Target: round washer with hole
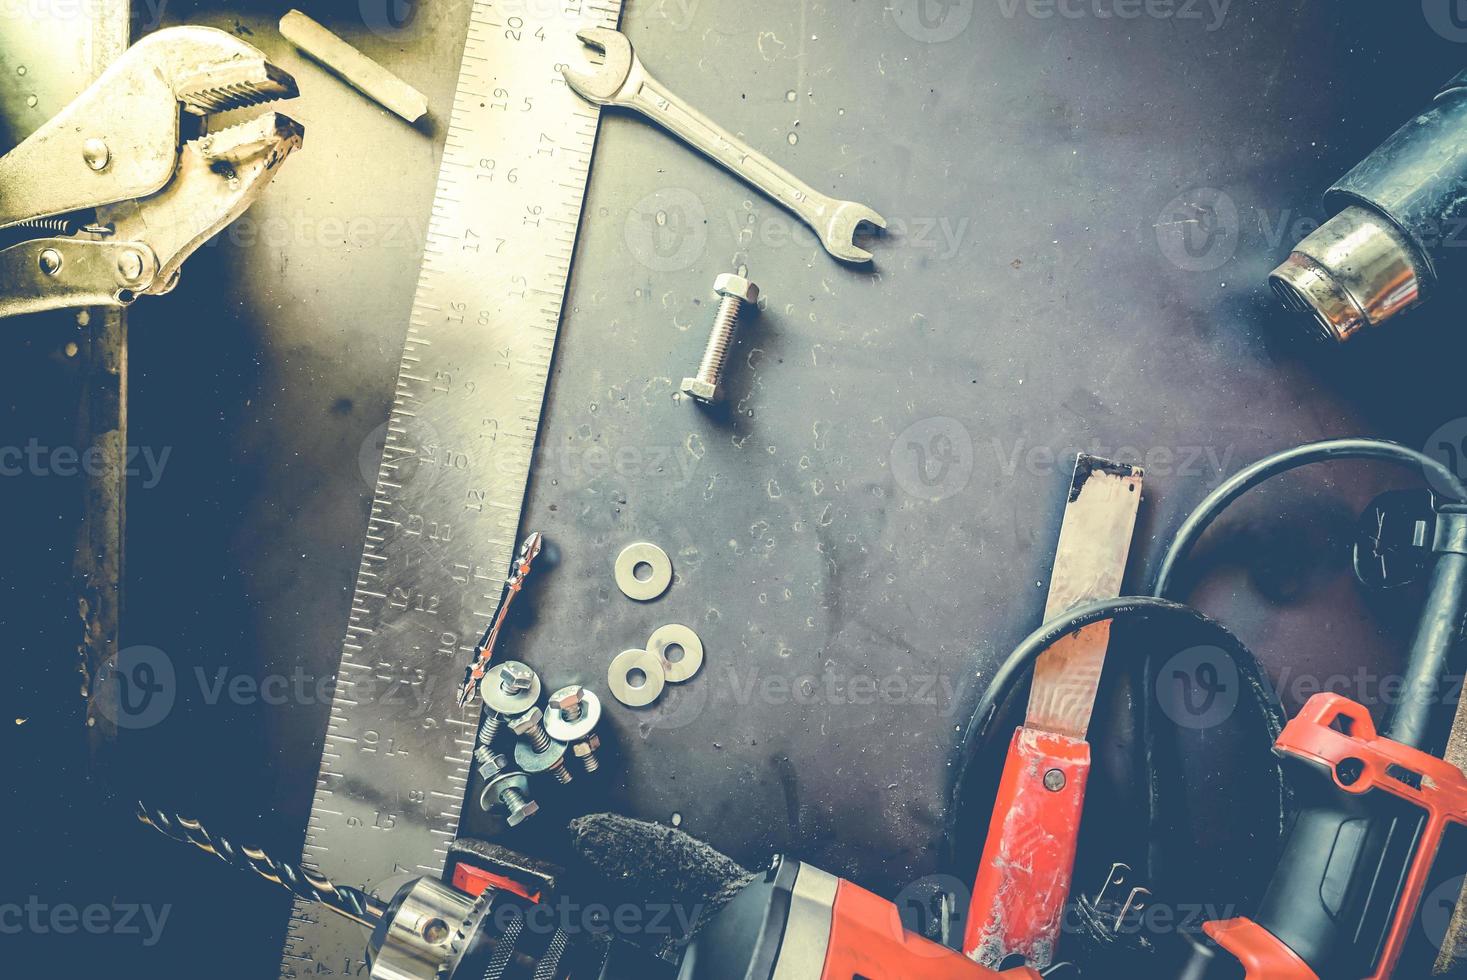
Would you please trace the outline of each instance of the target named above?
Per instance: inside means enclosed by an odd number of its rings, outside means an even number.
[[[647,650],[633,649],[619,654],[612,662],[608,672],[608,687],[615,698],[624,705],[635,708],[644,707],[651,704],[659,698],[665,686],[665,674],[661,658]],[[637,677],[643,678],[640,685],[633,684]]]
[[[655,544],[643,542],[626,546],[615,561],[615,580],[621,591],[628,597],[637,601],[649,601],[662,595],[670,586],[673,576],[672,563],[666,552]],[[651,572],[644,578],[637,575],[640,566],[647,566]]]
[[[667,683],[681,683],[689,680],[698,673],[704,661],[704,649],[700,638],[691,628],[680,624],[668,624],[657,629],[648,641],[648,651],[657,656],[663,665]],[[668,653],[673,648],[681,649],[681,658],[674,660],[669,658]]]

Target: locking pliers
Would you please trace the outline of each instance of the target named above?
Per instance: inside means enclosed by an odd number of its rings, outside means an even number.
[[[201,27],[179,27],[156,32],[133,45],[73,102],[0,160],[0,311],[0,316],[80,306],[125,306],[141,295],[166,293],[176,284],[183,260],[245,211],[261,193],[287,155],[302,144],[303,126],[274,111],[216,132],[206,132],[208,116],[298,95],[295,81],[251,45],[223,31]]]

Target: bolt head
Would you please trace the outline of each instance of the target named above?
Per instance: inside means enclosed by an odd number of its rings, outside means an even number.
[[[526,665],[519,663],[509,663],[502,666],[499,673],[501,687],[507,693],[516,693],[530,690],[534,682],[534,672]]]
[[[520,807],[510,810],[505,821],[509,827],[515,827],[537,813],[539,808],[535,801],[530,800]]]
[[[142,255],[137,251],[129,249],[121,253],[118,258],[117,269],[120,276],[124,281],[130,283],[138,281],[144,274],[144,263]]]
[[[702,403],[715,403],[721,398],[721,386],[709,383],[697,378],[685,378],[682,383],[681,390],[684,394]]]
[[[1043,778],[1043,784],[1046,790],[1053,792],[1059,792],[1065,788],[1067,780],[1064,771],[1057,769],[1050,769],[1045,774]]]
[[[715,293],[721,296],[733,296],[750,305],[757,303],[760,295],[760,290],[756,285],[743,277],[731,274],[724,274],[717,277],[714,286]]]
[[[593,734],[581,741],[576,743],[572,746],[572,753],[579,758],[583,758],[599,750],[601,743],[599,735]]]
[[[559,690],[553,694],[549,700],[549,705],[565,713],[572,713],[584,702],[584,689],[579,686],[569,686]]]
[[[543,723],[543,714],[537,706],[512,720],[511,729],[518,735],[523,736],[540,727]]]

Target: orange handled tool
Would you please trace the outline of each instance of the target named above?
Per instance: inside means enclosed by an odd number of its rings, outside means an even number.
[[[963,949],[972,958],[991,969],[1015,954],[1041,970],[1053,962],[1071,882],[1090,759],[1087,733],[1109,640],[1109,622],[1092,625],[1054,644],[1036,663],[1025,724],[1013,735],[969,908]],[[1139,468],[1081,454],[1077,461],[1061,531],[1045,614],[1046,621],[1081,603],[1119,596],[1140,503],[1144,475]]]

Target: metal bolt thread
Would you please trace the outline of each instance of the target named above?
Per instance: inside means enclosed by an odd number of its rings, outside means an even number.
[[[542,724],[537,724],[523,733],[537,752],[545,752],[552,748],[552,740]]]
[[[561,709],[561,716],[568,722],[574,723],[580,720],[584,714],[584,701],[579,701],[572,706],[573,707]]]
[[[504,716],[492,710],[486,709],[478,734],[478,745],[474,752],[474,759],[481,767],[487,764],[493,757],[493,744],[504,722]]]
[[[499,796],[500,801],[511,815],[518,813],[530,804],[530,799],[516,787],[508,786],[500,791]]]
[[[564,785],[572,782],[573,776],[562,759],[550,767],[549,771],[560,784]]]
[[[716,386],[721,380],[744,302],[738,297],[725,295],[719,305],[707,346],[698,370],[698,380]]]
[[[594,750],[588,750],[578,756],[581,761],[582,767],[586,773],[595,773],[599,768],[599,761]]]

